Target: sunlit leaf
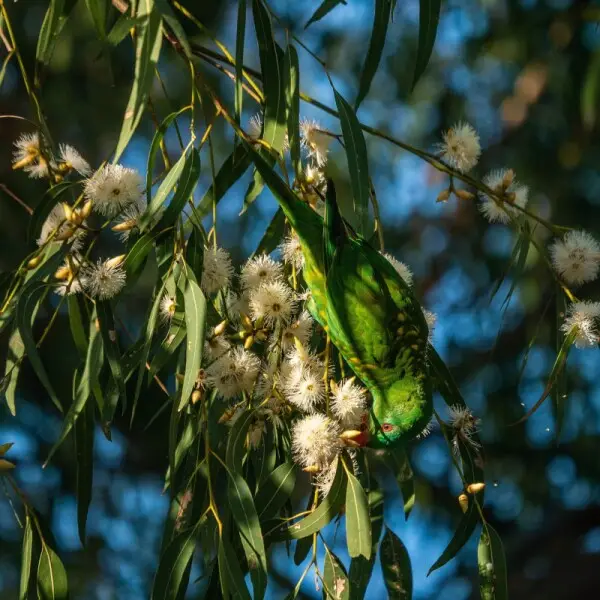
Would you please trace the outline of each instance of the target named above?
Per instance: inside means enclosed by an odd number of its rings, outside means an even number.
[[[160,559],[154,580],[151,598],[155,600],[179,600],[187,587],[196,540],[195,528],[178,534],[166,548]]]
[[[20,585],[19,588],[19,600],[27,600],[29,597],[29,583],[31,574],[33,547],[33,532],[31,518],[27,513],[26,517],[23,538],[21,560]]]
[[[406,548],[400,539],[396,536],[394,532],[386,528],[380,549],[381,564],[384,581],[388,594],[390,600],[411,600],[413,587],[411,562]]]
[[[194,388],[200,369],[205,337],[207,304],[203,293],[195,279],[190,267],[186,264],[186,275],[183,282],[183,290],[186,326],[187,333],[185,370],[178,410],[182,410],[186,405]]]
[[[192,60],[192,54],[188,39],[184,29],[180,23],[179,20],[173,11],[167,0],[155,0],[157,8],[160,11],[165,22],[173,33],[179,45],[188,59],[188,60]]]
[[[345,504],[346,518],[346,527],[348,554],[352,557],[356,557],[361,555],[368,559],[370,558],[372,549],[371,528],[367,496],[363,488],[357,478],[348,470],[346,474],[348,481],[346,491],[346,500]]]
[[[106,26],[107,4],[107,0],[85,0],[85,3],[89,12],[97,35],[99,39],[104,40],[106,36]]]
[[[247,4],[246,0],[238,0],[238,8],[236,34],[235,74],[235,114],[236,122],[240,124],[241,120],[243,101],[243,71],[244,49],[245,42],[246,20]]]
[[[419,21],[419,33],[417,55],[415,66],[415,73],[413,79],[413,89],[426,68],[432,53],[436,37],[441,5],[441,0],[420,0]]]
[[[154,71],[158,63],[162,41],[162,15],[157,11],[153,0],[146,0],[138,6],[137,16],[145,20],[136,28],[135,69],[134,79],[115,153],[114,162],[118,161],[129,142],[139,123],[144,112],[154,76]]]
[[[369,47],[360,78],[358,95],[355,104],[356,111],[360,104],[368,94],[372,81],[377,71],[384,47],[391,10],[391,0],[375,0],[375,9],[374,20]]]
[[[325,554],[323,575],[324,585],[324,596],[326,600],[349,600],[350,596],[350,583],[346,572],[343,565],[337,556],[325,545]]]
[[[370,186],[367,151],[366,145],[360,124],[353,109],[338,92],[334,90],[335,99],[339,114],[340,120],[353,196],[353,207],[357,222],[357,230],[361,235],[366,236],[368,216],[368,209],[370,197]]]
[[[292,44],[288,44],[284,56],[285,96],[287,108],[287,131],[289,144],[290,154],[296,177],[299,178],[302,174],[300,133],[299,129],[300,117],[300,92],[299,83],[300,79],[298,55],[296,49]]]
[[[502,542],[499,535],[491,525],[487,524],[483,527],[478,546],[478,562],[480,591],[482,600],[508,600],[508,593],[506,559]]]
[[[62,562],[58,556],[54,551],[47,543],[43,542],[39,562],[37,576],[37,588],[39,600],[68,600],[68,584],[66,571]]]
[[[116,46],[120,44],[130,32],[135,27],[143,23],[145,18],[141,17],[132,17],[125,14],[120,15],[107,36],[106,42],[112,46]]]
[[[253,411],[245,411],[236,419],[230,431],[227,442],[226,455],[226,462],[229,469],[235,473],[241,473],[242,466],[245,453],[245,447],[246,437],[248,430],[253,418]]]
[[[315,11],[305,25],[305,29],[309,27],[309,25],[323,18],[337,6],[340,4],[346,4],[346,0],[324,0],[321,4]]]

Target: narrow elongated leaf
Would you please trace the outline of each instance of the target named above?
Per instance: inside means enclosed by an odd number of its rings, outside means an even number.
[[[219,541],[218,554],[219,577],[221,584],[221,589],[224,599],[241,600],[250,600],[250,595],[244,581],[244,577],[235,553],[226,538],[221,537]]]
[[[163,209],[163,205],[167,198],[179,181],[188,163],[188,172],[193,165],[186,160],[192,147],[188,146],[163,180],[154,196],[151,200],[146,210],[140,218],[139,223],[139,227],[142,232],[148,229],[156,218],[159,212]]]
[[[390,20],[391,8],[391,0],[375,0],[375,8],[374,21],[368,50],[361,74],[358,95],[355,104],[356,111],[360,104],[368,94],[372,81],[377,71],[381,58],[386,38],[388,25]]]
[[[185,164],[176,190],[169,204],[165,210],[158,224],[158,229],[161,230],[172,225],[180,215],[188,200],[192,195],[200,175],[200,157],[196,149],[192,147],[185,157]]]
[[[589,131],[593,130],[597,120],[597,112],[600,101],[600,50],[596,50],[589,64],[581,92],[581,108],[582,120],[585,128]]]
[[[176,118],[191,108],[188,105],[179,110],[171,113],[161,123],[155,133],[152,140],[148,156],[146,176],[146,191],[147,203],[150,204],[152,199],[151,193],[152,191],[152,185],[156,160],[162,142],[167,131]]]
[[[441,0],[420,0],[419,19],[419,33],[417,55],[415,66],[415,73],[413,79],[413,89],[426,68],[432,53],[436,36],[441,6]]]
[[[145,19],[144,17],[131,17],[125,14],[120,15],[107,36],[107,43],[112,46],[116,46],[120,44],[134,27],[143,23]]]
[[[39,600],[68,600],[68,584],[66,571],[62,562],[55,552],[47,543],[43,542],[39,562],[37,576],[37,588]]]
[[[63,181],[47,190],[44,195],[41,201],[35,208],[29,222],[27,232],[27,237],[30,242],[37,240],[39,238],[43,224],[53,209],[67,192],[77,184],[75,182]]]
[[[118,343],[118,338],[115,326],[112,309],[108,301],[96,301],[96,308],[105,354],[114,380],[117,385],[119,396],[123,403],[123,409],[124,411],[127,403],[124,375],[121,362],[121,356]]]
[[[385,461],[393,472],[403,497],[405,518],[407,520],[414,505],[415,501],[415,496],[414,475],[406,451],[400,448],[389,450],[385,457]]]
[[[47,65],[50,61],[57,40],[67,20],[76,0],[50,0],[49,6],[44,18],[40,31],[36,51],[36,68],[35,79],[36,85],[39,85],[39,73],[40,67]]]
[[[368,560],[371,556],[372,545],[371,532],[371,524],[369,514],[368,502],[366,494],[358,479],[348,470],[346,474],[348,482],[346,490],[346,528],[348,552],[351,557],[363,556]]]
[[[141,119],[151,87],[154,76],[154,71],[158,63],[162,41],[162,21],[161,14],[155,9],[154,0],[146,0],[138,6],[137,16],[143,18],[143,22],[137,27],[136,46],[135,54],[136,58],[134,79],[115,153],[114,162],[118,161],[129,142]]]
[[[324,584],[323,596],[325,600],[349,600],[350,596],[350,585],[348,577],[342,563],[336,555],[326,546],[323,576]]]
[[[299,127],[300,117],[300,94],[299,83],[300,79],[298,55],[296,49],[291,43],[287,45],[284,57],[285,91],[285,96],[287,108],[287,130],[290,152],[292,163],[296,177],[299,178],[302,174],[300,135]]]
[[[186,276],[183,290],[187,336],[185,372],[178,409],[181,411],[187,404],[197,379],[201,364],[205,335],[207,306],[205,296],[197,283],[189,266],[186,264]]]
[[[199,434],[198,421],[196,418],[187,418],[181,434],[173,450],[173,454],[169,469],[166,476],[166,483],[165,487],[171,485],[178,470],[191,447]],[[182,414],[174,410],[174,416],[178,416]]]
[[[185,319],[183,312],[179,313],[175,313],[172,317],[168,332],[161,344],[157,352],[153,355],[148,373],[148,382],[164,367],[171,358],[186,336]]]
[[[80,357],[85,360],[88,344],[87,337],[84,329],[78,295],[72,294],[67,297],[67,304],[72,337]]]
[[[87,516],[92,497],[93,479],[93,458],[94,436],[94,406],[92,402],[86,402],[83,410],[83,414],[77,419],[75,427],[75,444],[77,463],[77,511],[78,529],[79,535],[82,545],[85,545],[85,539]]]
[[[255,256],[259,256],[264,253],[269,254],[274,251],[282,240],[285,228],[285,215],[279,207],[254,253]]]
[[[327,525],[339,513],[342,506],[346,500],[346,490],[348,482],[348,478],[345,470],[339,459],[336,472],[332,485],[328,494],[312,513],[293,525],[284,529],[283,534],[284,539],[300,539],[312,535]]]
[[[25,523],[22,547],[20,580],[19,595],[19,600],[27,600],[29,596],[29,584],[31,573],[33,546],[33,531],[31,522],[31,518],[27,513]]]
[[[167,0],[155,0],[158,9],[162,15],[164,21],[172,31],[185,55],[190,61],[192,58],[192,54],[188,39],[184,29],[172,9]]]
[[[243,65],[245,40],[246,22],[247,4],[246,0],[238,0],[238,8],[236,34],[235,74],[235,118],[237,123],[240,124],[241,120],[243,100]]]
[[[466,513],[464,513],[451,540],[439,558],[435,562],[429,570],[428,575],[443,566],[457,555],[467,542],[471,536],[477,524],[479,516],[474,502],[470,502],[469,506]]]
[[[559,444],[560,436],[562,431],[567,403],[567,379],[564,367],[559,373],[551,392],[554,408],[556,427],[556,443]],[[555,315],[556,331],[555,345],[557,353],[559,354],[566,336],[561,327],[564,321],[564,316],[567,312],[567,300],[560,287],[560,283],[556,282],[556,311]]]
[[[72,404],[64,419],[62,430],[56,442],[52,447],[44,464],[47,465],[51,458],[69,434],[83,411],[91,393],[91,385],[93,381],[97,380],[98,374],[98,369],[101,364],[99,357],[102,353],[102,339],[100,334],[96,329],[93,318],[90,328],[90,339],[88,344],[85,364],[84,369],[75,389],[75,396]],[[85,451],[84,462],[92,457]],[[92,431],[91,435],[93,435],[93,408],[92,411]],[[84,429],[86,435],[88,436],[87,425]],[[77,443],[77,450],[79,453],[80,447]]]
[[[386,528],[380,552],[382,572],[384,581],[390,600],[411,600],[413,587],[411,561],[405,546],[392,530]]]
[[[225,194],[240,178],[245,173],[249,166],[251,161],[247,148],[243,145],[236,145],[232,153],[224,162],[215,176],[215,180],[200,202],[196,211],[197,215],[202,218],[208,214],[212,208],[213,204],[217,204]]]
[[[97,36],[100,40],[104,40],[106,36],[106,24],[107,4],[106,0],[85,0],[86,5],[92,19]]]
[[[253,418],[253,411],[246,411],[239,416],[231,428],[228,439],[226,453],[226,463],[228,468],[235,473],[241,473],[245,449],[246,435]]]
[[[138,276],[142,269],[146,259],[153,247],[159,235],[159,232],[149,232],[140,237],[128,253],[126,257],[123,265],[127,275],[127,280],[130,284]]]
[[[25,353],[25,349],[21,335],[16,326],[9,339],[8,344],[4,375],[0,389],[6,399],[7,405],[12,415],[16,416],[16,389],[23,357]],[[35,307],[31,316],[34,321],[39,305]]]
[[[228,496],[232,515],[239,529],[241,541],[247,561],[253,586],[254,598],[263,600],[267,586],[266,555],[259,519],[250,489],[242,475],[229,470]]]
[[[187,241],[185,258],[197,281],[201,281],[203,269],[204,255],[204,240],[201,233],[198,229],[194,229]]]
[[[288,500],[295,487],[297,473],[294,463],[290,462],[286,462],[278,467],[270,473],[263,485],[259,488],[255,501],[259,511],[259,517],[262,521],[275,517],[278,512]]]
[[[177,600],[181,597],[188,585],[190,570],[196,541],[195,528],[178,534],[166,548],[160,559],[152,590],[152,600]]]
[[[336,7],[340,4],[346,4],[346,0],[324,0],[321,4],[315,11],[305,25],[305,29],[309,27],[313,23],[320,20],[324,17]]]
[[[370,194],[370,185],[366,144],[360,124],[353,109],[338,92],[334,90],[335,99],[339,114],[348,165],[349,174],[352,186],[354,211],[357,221],[357,230],[362,236],[366,235]]]
[[[284,144],[286,127],[286,106],[284,90],[283,53],[274,40],[270,16],[261,0],[253,0],[252,4],[254,20],[258,45],[265,101],[264,119],[262,139],[278,153],[281,153]]]
[[[499,535],[491,525],[487,524],[483,527],[478,547],[478,562],[480,590],[482,600],[508,600],[507,572],[505,555],[503,545]]]

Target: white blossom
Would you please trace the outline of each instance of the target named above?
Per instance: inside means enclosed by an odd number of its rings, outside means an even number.
[[[288,387],[288,400],[298,408],[305,412],[311,412],[325,398],[325,387],[323,378],[312,370],[305,369],[297,382],[292,386]]]
[[[231,344],[224,335],[214,335],[214,328],[207,337],[204,348],[205,348],[205,356],[212,361],[223,357],[231,348]]]
[[[284,262],[290,265],[296,269],[296,271],[301,271],[305,262],[300,241],[296,233],[293,231],[287,236],[286,236],[280,247]]]
[[[84,188],[84,192],[87,198],[93,201],[95,210],[103,216],[112,218],[122,212],[127,206],[140,202],[143,182],[138,171],[118,165],[107,164],[86,181]]]
[[[54,288],[54,292],[61,296],[70,295],[74,294],[81,293],[83,289],[81,281],[81,278],[76,276],[70,279],[58,282]]]
[[[274,260],[266,254],[249,259],[242,268],[240,276],[242,287],[247,290],[251,290],[258,287],[263,283],[269,283],[282,279],[283,275],[283,267],[281,263]]]
[[[83,176],[88,177],[92,172],[89,164],[80,154],[75,148],[67,144],[60,144],[59,149],[61,161],[70,169],[73,169]]]
[[[429,436],[436,426],[436,422],[435,418],[432,418],[423,429],[416,437],[418,439],[423,439]]]
[[[251,137],[255,139],[259,139],[262,135],[263,123],[263,119],[261,113],[257,113],[250,118],[248,132]]]
[[[315,162],[318,167],[322,168],[327,163],[327,158],[328,148],[332,138],[321,130],[319,123],[313,120],[302,119],[300,125],[301,143],[306,149],[309,155]]]
[[[354,378],[351,378],[337,383],[332,383],[331,390],[331,409],[333,413],[338,419],[344,429],[355,429],[360,426],[366,407],[366,403],[367,397],[365,389],[356,384]]]
[[[297,420],[292,429],[292,446],[295,460],[304,467],[316,466],[322,469],[327,467],[342,449],[342,443],[339,438],[340,428],[336,423],[324,415],[316,413]]]
[[[593,236],[584,231],[568,231],[562,240],[556,240],[551,247],[550,251],[554,268],[567,283],[574,285],[578,285],[595,280],[598,276],[600,265],[600,245]]]
[[[517,183],[511,175],[512,171],[505,169],[501,169],[493,171],[484,177],[483,182],[485,184],[503,198],[501,202],[483,193],[479,193],[482,200],[479,208],[486,219],[490,222],[508,223],[512,217],[519,217],[520,211],[513,206],[525,208],[528,202],[529,188],[525,185]],[[511,185],[504,187],[508,177]]]
[[[159,309],[161,317],[165,322],[169,322],[175,314],[177,306],[176,298],[172,296],[168,292],[163,295],[161,300]]]
[[[282,334],[281,342],[283,350],[289,350],[293,348],[295,344],[295,339],[299,340],[301,344],[305,345],[307,344],[312,333],[313,324],[313,320],[308,311],[303,311],[298,318],[284,328]]]
[[[203,270],[201,282],[201,286],[204,292],[210,295],[225,287],[229,286],[233,273],[233,268],[231,258],[229,254],[225,249],[211,247],[205,249],[203,260]]]
[[[124,210],[119,214],[117,223],[113,228],[113,230],[118,232],[119,238],[126,244],[132,232],[138,231],[140,216],[146,211],[147,203],[144,196],[140,196],[137,201],[133,202],[124,208]]]
[[[315,477],[315,484],[322,498],[327,496],[330,490],[336,474],[338,463],[338,458],[341,451],[340,447],[337,452],[327,466],[323,468]]]
[[[566,319],[561,328],[566,334],[570,334],[576,327],[577,332],[575,340],[576,347],[581,348],[588,348],[597,346],[600,339],[600,335],[598,330],[597,321],[600,316],[600,302],[583,301],[574,303],[569,308]]]
[[[104,261],[100,260],[94,265],[91,265],[86,268],[82,277],[83,288],[94,298],[101,300],[106,300],[114,297],[121,291],[125,284],[126,280],[126,273],[122,266],[122,257],[118,257]]]
[[[82,292],[83,288],[80,273],[82,264],[81,259],[77,254],[72,254],[63,264],[61,268],[56,272],[55,277],[60,279],[53,291],[61,296],[76,294]]]
[[[271,327],[278,322],[288,323],[296,305],[294,294],[290,287],[281,281],[274,281],[272,282],[263,284],[251,291],[250,296],[250,307],[251,315],[254,320],[263,319],[266,326]]]
[[[467,123],[458,123],[443,134],[443,143],[439,145],[442,159],[450,166],[456,169],[462,173],[466,173],[472,169],[477,163],[481,154],[481,149],[479,136],[474,128]]]
[[[260,444],[263,435],[266,431],[266,423],[262,420],[257,420],[250,424],[248,431],[248,441],[249,445],[252,449],[256,449]]]
[[[433,312],[424,308],[423,313],[424,317],[429,329],[428,340],[430,342],[432,341],[435,328],[437,321],[437,315]]]
[[[207,369],[207,374],[209,382],[214,386],[223,398],[228,399],[235,397],[242,391],[249,392],[252,390],[260,370],[260,361],[255,354],[237,346],[236,348],[211,364]]]
[[[30,134],[23,134],[18,138],[14,144],[15,148],[13,152],[13,168],[17,169],[21,168],[33,178],[43,178],[48,176],[50,172],[49,166],[55,170],[56,164],[51,161],[50,166],[47,160],[43,155],[41,151],[39,134],[37,132]]]
[[[42,226],[40,235],[37,241],[38,246],[42,246],[51,239],[54,241],[61,242],[65,240],[72,244],[71,248],[75,251],[79,251],[83,245],[83,241],[86,235],[86,230],[71,222],[67,221],[63,207],[59,204],[52,209]],[[82,225],[87,224],[84,220]]]
[[[398,260],[392,255],[388,253],[381,253],[390,263],[408,286],[412,288],[413,282],[413,275],[409,267],[405,263]]]
[[[454,431],[453,438],[454,451],[459,452],[459,442],[461,441],[466,444],[470,445],[475,448],[481,447],[472,437],[477,431],[477,427],[479,423],[479,419],[475,418],[470,410],[466,407],[455,405],[448,408],[450,425]]]

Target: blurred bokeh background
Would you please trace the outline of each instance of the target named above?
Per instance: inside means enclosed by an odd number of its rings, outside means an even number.
[[[481,420],[487,486],[485,511],[506,544],[511,598],[533,600],[597,597],[600,586],[600,358],[599,350],[574,350],[569,357],[565,422],[557,445],[552,402],[548,402],[522,426],[510,427],[541,395],[555,356],[556,309],[554,284],[543,261],[533,250],[507,307],[501,305],[514,279],[509,271],[498,294],[490,302],[490,291],[507,269],[515,238],[508,226],[487,224],[472,201],[434,202],[448,181],[420,159],[376,137],[368,137],[370,166],[385,225],[386,249],[411,266],[423,304],[439,316],[433,344],[450,364],[472,410]],[[530,190],[530,208],[553,222],[600,233],[600,141],[597,129],[582,119],[582,108],[600,85],[600,3],[577,0],[445,0],[432,60],[415,91],[410,91],[418,30],[418,0],[398,1],[380,69],[358,115],[366,123],[423,149],[433,150],[442,130],[462,119],[474,125],[482,137],[483,157],[475,172],[479,178],[492,168],[511,167]],[[38,509],[47,516],[68,569],[73,599],[138,599],[148,598],[169,497],[161,493],[167,456],[167,416],[143,430],[160,402],[159,390],[149,388],[132,429],[125,420],[114,428],[111,443],[98,430],[95,448],[94,494],[88,521],[89,546],[82,550],[77,533],[73,452],[67,442],[45,470],[40,467],[62,423],[28,367],[21,376],[16,418],[0,407],[0,443],[15,442],[9,456],[17,465],[15,477]],[[111,154],[118,134],[132,76],[132,47],[128,41],[107,53],[95,39],[83,2],[79,2],[60,38],[39,94],[54,140],[75,145],[94,167]],[[476,535],[456,559],[427,579],[426,572],[451,537],[460,515],[456,499],[461,487],[439,431],[410,449],[417,480],[417,505],[406,524],[399,502],[386,505],[386,521],[404,541],[412,557],[416,600],[464,600],[477,597]],[[340,92],[352,100],[368,45],[374,3],[370,0],[350,0],[304,32],[303,25],[320,2],[270,0],[283,22],[326,61]],[[250,172],[226,196],[218,206],[220,241],[239,262],[254,250],[277,206],[267,190],[241,219],[239,216]],[[0,271],[12,270],[33,245],[26,237],[28,214],[0,189]],[[14,599],[18,588],[21,532],[3,492],[0,498],[0,598]],[[22,120],[0,120],[0,182],[32,207],[40,201],[45,187],[10,168],[12,142],[29,127]],[[20,0],[7,6],[26,66],[32,72],[38,32],[48,3],[43,0]],[[168,48],[160,66],[171,101],[166,101],[158,86],[152,98],[159,118],[188,101],[187,69]],[[68,391],[76,358],[64,314],[42,354],[54,377]],[[201,2],[182,2],[231,49],[235,46],[236,1]],[[0,114],[33,115],[15,61],[10,62],[0,92]],[[301,90],[333,107],[333,94],[318,62],[300,50]],[[133,335],[139,331],[150,289],[143,282],[120,302],[119,313]],[[143,172],[154,125],[148,118],[136,134],[122,162]],[[282,598],[294,572],[283,549],[271,555],[275,580],[270,598]],[[329,168],[342,190],[349,187],[343,150],[332,145]],[[218,165],[232,149],[231,132],[220,122],[213,137]],[[231,100],[231,82],[200,61],[199,72],[219,85],[224,96]],[[300,113],[337,132],[339,123],[306,103]],[[246,40],[246,64],[258,68],[256,45],[250,20]],[[366,598],[384,596],[378,567]],[[311,576],[301,590],[304,598],[321,598]],[[201,198],[211,179],[206,160],[197,196]],[[600,300],[597,284],[583,288],[581,298]],[[213,47],[186,23],[186,29],[196,43]],[[199,597],[201,585],[191,585],[187,598]],[[246,120],[256,111],[248,99]],[[169,148],[177,152],[176,138],[169,138]],[[520,369],[529,345],[528,365]],[[49,315],[41,311],[40,327]]]

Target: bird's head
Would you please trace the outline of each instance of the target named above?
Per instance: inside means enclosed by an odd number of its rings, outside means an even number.
[[[378,394],[374,394],[372,406],[370,410],[368,423],[365,428],[368,439],[365,445],[372,448],[378,449],[394,447],[403,444],[421,433],[431,418],[432,409],[431,400],[431,391],[428,385],[423,385],[423,379],[408,377],[401,380],[397,380]]]

